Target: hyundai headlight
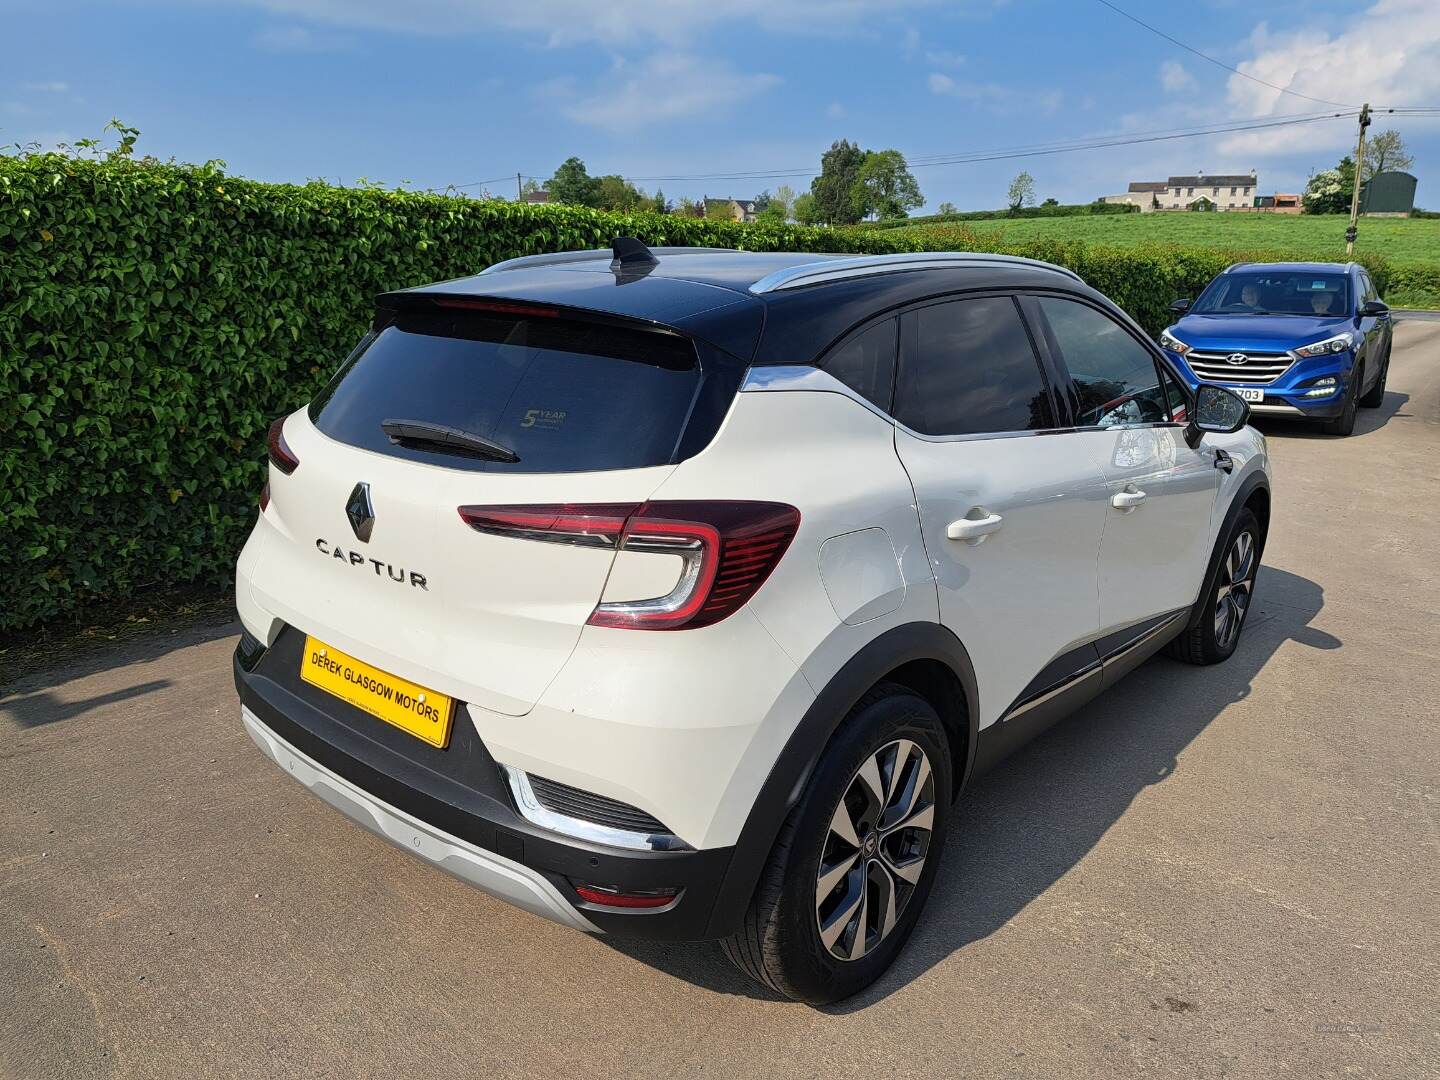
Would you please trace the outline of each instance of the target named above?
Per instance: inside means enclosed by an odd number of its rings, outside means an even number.
[[[1163,348],[1183,356],[1189,352],[1192,347],[1176,338],[1167,330],[1161,332],[1160,339],[1160,343]]]
[[[1343,352],[1353,347],[1356,343],[1355,335],[1347,331],[1331,338],[1294,349],[1296,356],[1306,358]]]

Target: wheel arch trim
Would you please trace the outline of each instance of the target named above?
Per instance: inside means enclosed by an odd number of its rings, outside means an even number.
[[[872,639],[842,666],[817,695],[786,742],[755,799],[736,843],[732,860],[716,897],[707,937],[724,937],[738,927],[749,905],[757,883],[783,823],[803,795],[813,771],[847,714],[866,693],[898,668],[919,661],[939,662],[954,674],[964,696],[965,717],[951,718],[965,730],[966,746],[963,761],[958,760],[952,796],[963,790],[973,769],[978,735],[978,686],[969,653],[953,632],[939,623],[917,622],[898,625]]]

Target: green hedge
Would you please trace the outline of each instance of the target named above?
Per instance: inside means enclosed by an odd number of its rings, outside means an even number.
[[[263,440],[268,422],[308,400],[364,331],[378,292],[471,273],[498,260],[528,253],[604,246],[619,233],[657,244],[736,246],[748,249],[877,252],[980,246],[961,228],[918,240],[869,229],[812,229],[509,204],[376,190],[264,184],[225,176],[217,167],[31,154],[0,157],[0,401],[0,630],[22,629],[97,599],[122,598],[155,584],[227,583],[264,477]],[[1002,250],[1062,262],[1122,304],[1152,332],[1165,325],[1169,299],[1196,291],[1231,258],[1214,252],[1140,251],[1042,243],[1004,246]]]

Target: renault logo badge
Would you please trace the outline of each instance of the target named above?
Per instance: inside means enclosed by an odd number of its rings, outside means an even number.
[[[355,485],[346,504],[346,513],[355,536],[360,542],[368,542],[371,537],[375,516],[368,483],[360,482]]]
[[[1225,361],[1229,364],[1237,366],[1248,363],[1248,358],[1247,354],[1237,352],[1228,355]]]

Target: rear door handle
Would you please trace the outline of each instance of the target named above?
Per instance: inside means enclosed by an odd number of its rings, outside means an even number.
[[[952,540],[963,540],[969,542],[978,542],[986,536],[999,530],[1003,524],[1002,516],[994,513],[978,518],[964,518],[951,522],[947,529],[947,537]]]
[[[1126,512],[1132,511],[1142,503],[1147,497],[1145,491],[1135,490],[1122,490],[1114,495],[1111,500],[1112,506]]]

